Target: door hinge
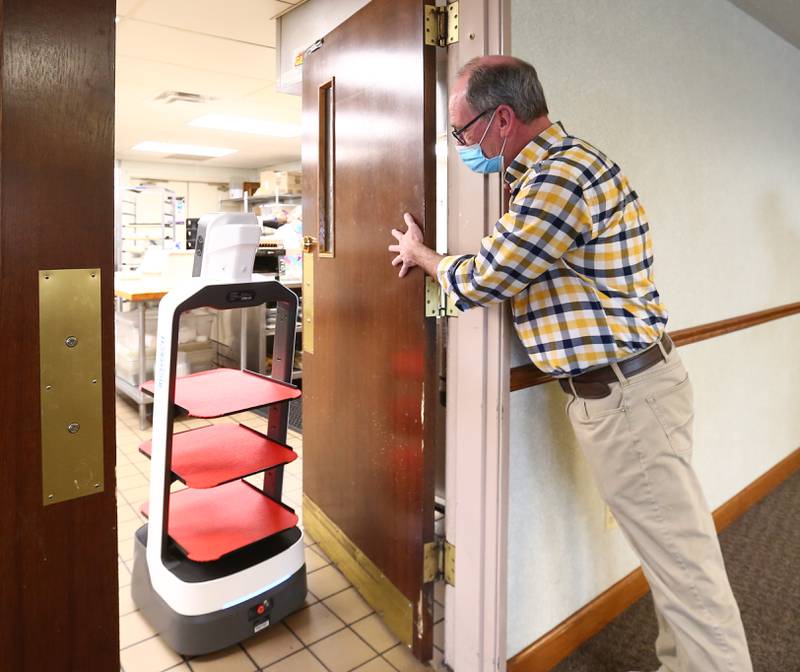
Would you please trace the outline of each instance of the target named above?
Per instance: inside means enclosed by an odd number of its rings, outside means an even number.
[[[437,318],[444,317],[457,317],[460,311],[455,307],[455,302],[450,295],[446,293],[439,283],[431,277],[426,276],[425,281],[425,316]]]
[[[451,586],[455,586],[455,569],[456,547],[445,539],[443,543],[443,551],[442,555],[443,559],[443,567],[442,572],[444,576],[445,583]]]
[[[443,6],[425,5],[425,45],[445,47],[458,41],[458,26],[459,2],[455,1]]]
[[[455,587],[455,546],[445,539],[439,539],[436,541],[424,545],[424,570],[423,583],[429,583],[444,579],[445,583]]]

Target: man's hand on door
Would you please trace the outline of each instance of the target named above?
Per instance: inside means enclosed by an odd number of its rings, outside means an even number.
[[[412,267],[421,266],[431,277],[436,278],[436,269],[439,262],[443,257],[424,245],[423,232],[410,213],[404,213],[404,219],[407,229],[405,233],[393,228],[391,234],[399,242],[388,247],[389,251],[398,253],[396,257],[391,262],[393,266],[401,266],[399,275],[402,279]]]

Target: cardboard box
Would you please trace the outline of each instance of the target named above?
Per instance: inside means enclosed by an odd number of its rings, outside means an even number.
[[[299,171],[289,171],[286,173],[287,185],[287,193],[294,194],[302,194],[302,173]]]
[[[281,194],[300,194],[302,191],[302,173],[299,171],[262,171],[260,174],[260,192],[272,195],[276,193]]]

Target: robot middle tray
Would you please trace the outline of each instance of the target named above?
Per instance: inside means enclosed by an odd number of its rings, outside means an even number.
[[[174,475],[191,488],[209,488],[271,468],[289,463],[297,459],[297,454],[289,448],[244,425],[225,424],[204,427],[174,434],[172,446],[171,469]],[[146,441],[138,449],[150,458],[152,450],[152,441]]]
[[[297,525],[298,516],[274,501],[246,482],[239,480],[211,489],[185,489],[170,494],[168,534],[190,559],[199,562],[209,562]],[[143,515],[149,516],[148,502],[142,506]]]
[[[302,392],[294,386],[249,371],[224,368],[218,368],[182,377],[176,379],[174,404],[186,410],[192,416],[200,418],[214,418],[288,400],[299,398]],[[141,386],[143,390],[154,395],[155,381],[150,381]]]

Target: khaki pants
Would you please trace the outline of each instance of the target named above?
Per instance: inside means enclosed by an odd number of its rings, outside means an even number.
[[[615,367],[620,382],[610,383],[611,395],[598,400],[570,396],[566,412],[604,498],[621,529],[641,560],[643,572],[651,587],[659,628],[656,648],[662,672],[753,672],[740,614],[729,584],[712,517],[691,463],[693,406],[691,384],[675,347],[666,360],[628,379]]]

